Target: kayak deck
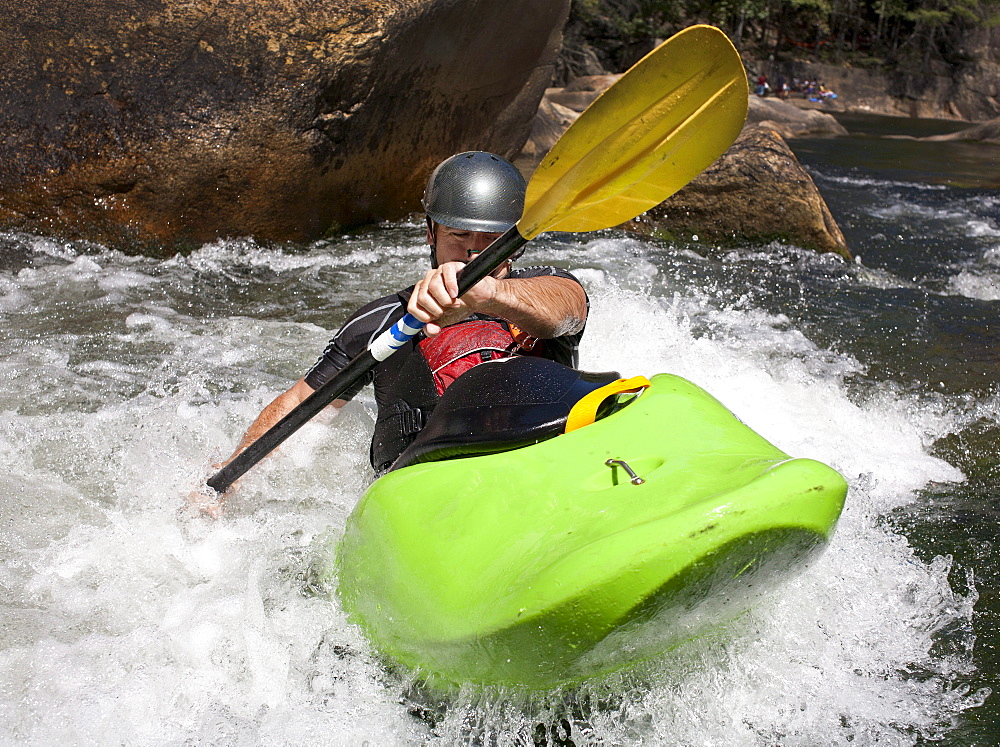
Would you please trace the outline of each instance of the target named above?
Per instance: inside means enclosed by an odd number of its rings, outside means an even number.
[[[843,507],[847,484],[837,472],[814,460],[792,459],[746,426],[708,393],[680,377],[660,374],[633,404],[594,424],[526,448],[491,455],[411,466],[385,475],[370,487],[350,518],[338,551],[339,590],[345,608],[383,655],[418,671],[429,681],[547,688],[617,669],[663,651],[746,610],[761,592],[773,589],[783,575],[795,574],[828,539]],[[608,460],[623,460],[644,482],[634,485],[621,465],[608,466]]]

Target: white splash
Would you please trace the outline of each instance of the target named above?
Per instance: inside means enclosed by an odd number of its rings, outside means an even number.
[[[0,741],[23,743],[204,743],[405,744],[482,739],[483,743],[531,744],[535,733],[571,733],[577,743],[763,744],[910,743],[916,734],[932,737],[983,696],[954,687],[953,678],[968,669],[968,646],[947,654],[931,650],[936,630],[967,627],[976,593],[964,582],[949,586],[947,558],[925,563],[880,518],[930,481],[961,480],[958,470],[926,453],[926,434],[949,432],[948,416],[904,397],[884,393],[858,402],[843,384],[859,363],[817,347],[785,318],[750,308],[724,308],[703,292],[662,291],[675,281],[651,260],[606,263],[609,253],[636,260],[637,243],[604,239],[572,250],[591,295],[592,314],[582,355],[583,367],[632,374],[669,371],[695,380],[785,451],[826,461],[852,483],[847,509],[832,547],[794,585],[721,636],[692,642],[639,670],[577,691],[526,700],[513,694],[463,694],[432,717],[415,718],[408,685],[388,674],[340,609],[328,581],[318,575],[369,475],[370,398],[350,404],[331,422],[310,424],[244,478],[222,521],[192,519],[183,512],[186,496],[199,487],[263,405],[305,371],[336,325],[238,315],[192,314],[185,294],[199,273],[257,265],[277,272],[347,263],[366,267],[370,258],[331,243],[313,258],[226,241],[174,261],[136,260],[109,252],[83,257],[40,240],[45,262],[0,277],[0,311],[22,331],[0,340],[0,468],[4,636],[0,649]],[[382,257],[397,256],[398,245],[372,248]],[[418,237],[403,252],[423,256]]]

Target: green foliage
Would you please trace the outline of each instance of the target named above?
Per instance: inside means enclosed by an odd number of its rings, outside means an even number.
[[[815,14],[817,18],[826,18],[833,12],[834,8],[833,2],[829,0],[789,0],[788,5],[790,8],[798,11],[807,12]]]
[[[906,13],[904,16],[918,25],[933,26],[944,26],[951,18],[951,13],[947,11],[927,8],[918,8]]]
[[[860,67],[925,64],[931,59],[953,64],[967,62],[959,48],[971,30],[1000,25],[1000,0],[573,0],[567,41],[597,49],[607,69],[618,73],[630,63],[629,54],[639,47],[647,47],[691,23],[708,22],[724,28],[740,49],[760,58],[788,59],[805,57],[855,64]]]

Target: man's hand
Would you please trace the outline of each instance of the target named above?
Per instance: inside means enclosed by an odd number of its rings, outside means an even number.
[[[462,262],[449,262],[429,271],[415,286],[408,305],[408,311],[426,324],[424,331],[427,336],[432,337],[438,334],[443,327],[459,322],[492,301],[496,295],[499,281],[491,276],[487,276],[474,286],[459,300],[458,295],[458,272],[466,265]]]
[[[291,388],[279,395],[263,409],[245,433],[240,443],[232,454],[222,462],[213,465],[213,469],[218,471],[228,464],[284,417],[313,393],[313,389],[303,379],[296,382]],[[187,509],[194,513],[218,518],[222,513],[224,499],[234,492],[240,481],[237,481],[221,495],[207,485],[189,494],[187,498]],[[336,399],[330,404],[338,409],[346,405],[346,400]]]
[[[185,505],[182,510],[189,516],[200,517],[206,517],[214,519],[220,518],[223,512],[223,495],[218,493],[206,485],[188,494]]]
[[[441,328],[460,321],[475,312],[505,319],[533,337],[546,339],[574,333],[582,329],[587,317],[586,296],[580,284],[567,278],[552,276],[540,276],[528,278],[506,278],[510,264],[503,264],[494,275],[485,277],[461,298],[457,298],[458,288],[457,273],[465,265],[461,262],[450,262],[428,272],[415,286],[408,305],[408,311],[426,324],[425,333],[430,337],[439,333]]]

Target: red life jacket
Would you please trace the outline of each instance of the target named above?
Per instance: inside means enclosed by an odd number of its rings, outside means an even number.
[[[525,334],[512,325],[498,320],[468,320],[444,328],[437,336],[422,340],[419,344],[419,349],[429,364],[437,393],[441,395],[449,385],[463,373],[483,362],[532,351],[537,340]]]

